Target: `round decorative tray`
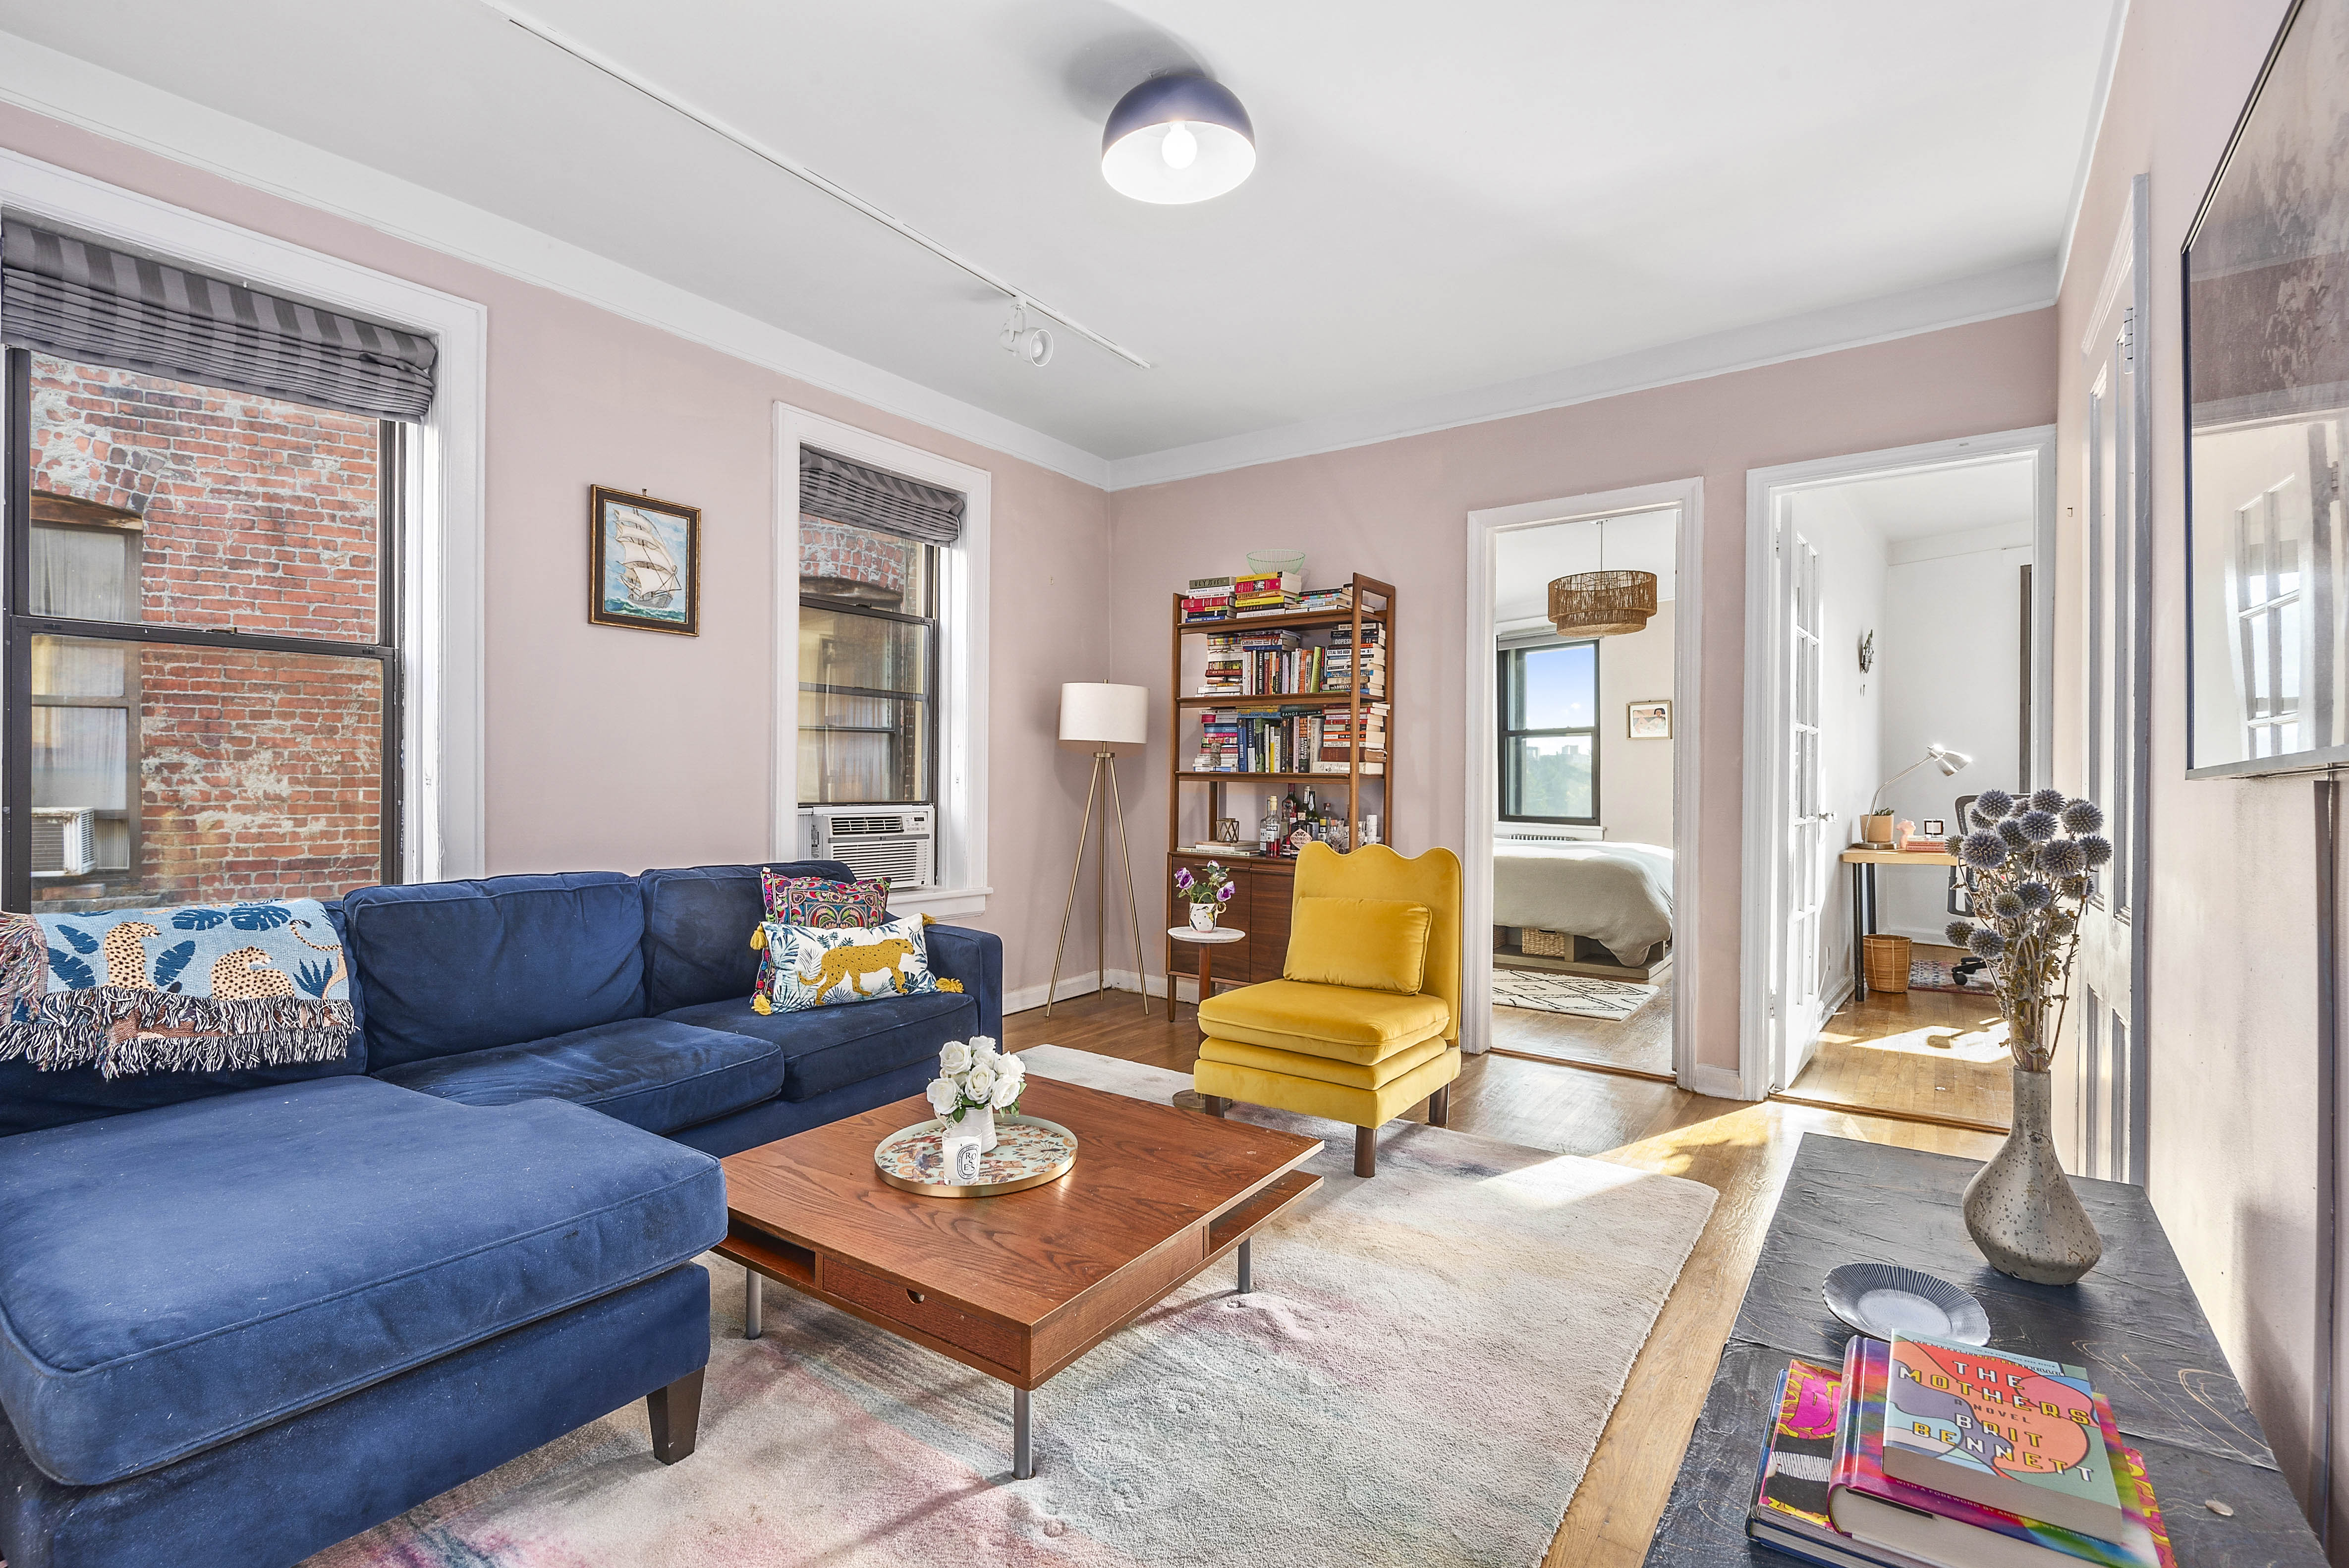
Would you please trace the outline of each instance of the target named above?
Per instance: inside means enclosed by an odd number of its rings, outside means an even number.
[[[1920,1336],[1974,1345],[1988,1345],[1991,1327],[1983,1307],[1975,1297],[1938,1276],[1897,1265],[1856,1263],[1841,1265],[1826,1274],[1822,1293],[1826,1305],[1837,1317],[1861,1333],[1886,1339],[1902,1336]]]
[[[878,1173],[885,1184],[922,1195],[945,1198],[990,1197],[1021,1191],[1054,1181],[1073,1167],[1078,1149],[1077,1136],[1061,1125],[1040,1118],[998,1114],[998,1145],[981,1156],[981,1181],[959,1186],[938,1180],[946,1173],[943,1146],[946,1124],[936,1119],[899,1130],[882,1140],[874,1151]]]

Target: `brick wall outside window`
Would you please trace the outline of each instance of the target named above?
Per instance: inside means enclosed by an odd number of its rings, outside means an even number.
[[[144,524],[139,600],[142,620],[271,634],[377,641],[379,427],[375,419],[36,356],[32,372],[33,488],[138,512]],[[372,660],[151,645],[138,651],[140,851],[136,882],[34,884],[44,908],[96,907],[299,895],[329,897],[380,880],[382,668]]]

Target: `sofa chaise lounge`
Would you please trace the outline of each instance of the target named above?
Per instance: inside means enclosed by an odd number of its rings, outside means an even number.
[[[0,1553],[12,1568],[261,1568],[294,1563],[638,1398],[648,1398],[657,1459],[690,1454],[709,1341],[709,1276],[693,1260],[725,1233],[725,1186],[716,1158],[917,1092],[944,1041],[1000,1030],[1000,945],[991,934],[941,925],[928,932],[932,969],[964,988],[799,1013],[758,1014],[751,1006],[761,867],[722,866],[643,873],[587,872],[361,889],[330,909],[347,955],[358,1029],[347,1057],[321,1065],[115,1078],[0,1061]],[[812,861],[781,869],[848,880],[844,865]]]

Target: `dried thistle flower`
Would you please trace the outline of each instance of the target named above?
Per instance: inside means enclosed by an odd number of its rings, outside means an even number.
[[[2088,867],[2087,853],[2077,841],[2066,839],[2054,841],[2044,846],[2039,854],[2039,867],[2051,876],[2067,880],[2081,875]]]
[[[2008,846],[1995,831],[1979,830],[1965,837],[1958,852],[1961,859],[1968,865],[1978,871],[1993,871],[2004,863],[2008,856]]]
[[[2084,874],[2065,879],[2059,886],[2058,891],[2063,896],[2075,899],[2085,899],[2089,891],[2089,881]]]
[[[1971,809],[1978,820],[1985,826],[2008,815],[2015,804],[2013,797],[2002,789],[1992,789],[1984,791],[1976,798]]]
[[[2035,807],[2014,820],[2025,838],[2034,842],[2044,843],[2054,838],[2058,830],[2059,821],[2054,813]]]
[[[2023,850],[2032,841],[2025,831],[2020,819],[2011,817],[1998,821],[1994,830],[2010,850]]]
[[[2021,916],[2025,911],[2025,903],[2016,892],[2008,891],[1998,893],[1992,903],[1992,911],[1998,917],[2010,920]]]
[[[1944,934],[1951,945],[1963,948],[1969,945],[1974,927],[1971,922],[1963,920],[1953,920],[1945,928]]]
[[[2029,805],[2034,810],[2053,814],[2062,812],[2072,802],[2060,789],[2049,788],[2035,791],[2029,797]]]
[[[2101,831],[2105,823],[2104,812],[2096,804],[2085,799],[2071,801],[2062,811],[2063,827],[2075,835],[2095,834]]]
[[[2015,891],[2025,909],[2034,912],[2044,910],[2054,902],[2054,892],[2046,882],[2034,879],[2022,883]]]
[[[1969,951],[1976,956],[1987,960],[1995,960],[2006,952],[2007,946],[2006,939],[1992,927],[1979,927],[1971,933],[1967,944]]]
[[[2113,846],[2108,839],[2093,832],[2083,836],[2076,841],[2090,867],[2100,867],[2111,861],[2114,851]]]

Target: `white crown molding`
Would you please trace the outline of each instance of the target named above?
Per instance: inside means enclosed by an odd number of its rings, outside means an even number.
[[[1106,460],[1073,445],[467,203],[18,36],[0,31],[0,100],[566,295],[750,363],[1100,488],[1106,482]]]
[[[1108,488],[1113,491],[1351,448],[1528,414],[2006,316],[2049,306],[2056,296],[2053,257],[1927,287],[1746,326],[1528,377],[1389,407],[1335,415],[1111,461]]]
[[[2082,211],[2098,146],[2129,11],[2129,0],[2113,0],[2113,7],[2071,192],[2058,267],[2059,286],[2069,267]]]

